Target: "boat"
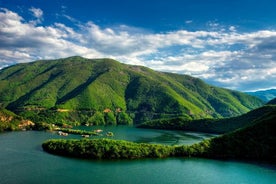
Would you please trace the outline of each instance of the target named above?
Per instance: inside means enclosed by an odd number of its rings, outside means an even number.
[[[100,133],[104,131],[100,129],[98,129],[94,131],[97,133]]]
[[[89,135],[85,134],[81,135],[83,138],[89,138]]]
[[[58,135],[64,136],[68,136],[68,133],[60,131],[58,131]]]

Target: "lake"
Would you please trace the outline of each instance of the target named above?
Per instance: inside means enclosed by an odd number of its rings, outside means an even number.
[[[0,133],[0,184],[33,184],[64,183],[76,183],[80,184],[85,183],[118,184],[136,184],[140,183],[144,184],[167,183],[213,183],[238,183],[243,184],[276,183],[276,165],[260,163],[235,161],[225,161],[205,159],[189,158],[148,159],[138,160],[122,160],[108,161],[86,160],[62,157],[49,154],[43,151],[41,147],[41,143],[46,140],[52,138],[80,138],[80,135],[70,135],[67,137],[61,137],[54,133],[33,131],[25,131],[21,132]],[[200,141],[205,138],[211,137],[214,135],[189,132],[140,129],[124,126],[109,126],[107,127],[95,127],[107,131],[111,131],[115,134],[114,139],[123,139],[138,142],[158,143],[171,145],[180,144],[191,144]],[[94,129],[94,127],[83,127],[88,130]]]

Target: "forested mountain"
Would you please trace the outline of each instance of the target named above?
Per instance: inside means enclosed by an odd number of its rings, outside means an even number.
[[[127,124],[133,120],[137,123],[157,118],[174,117],[180,115],[188,119],[211,118],[216,118],[236,116],[247,112],[250,110],[261,106],[263,102],[257,98],[240,92],[225,89],[212,86],[205,83],[200,79],[189,76],[155,71],[145,67],[128,65],[119,62],[111,59],[88,59],[76,56],[75,57],[53,60],[44,60],[14,65],[0,70],[0,105],[5,108],[18,113],[33,120],[56,122],[62,120],[73,122],[78,121],[82,123],[107,124],[114,124],[118,123]]]
[[[252,92],[246,92],[246,93],[251,95],[254,96],[255,96],[261,99],[265,102],[267,102],[275,98],[276,98],[276,89],[271,89],[267,90],[263,90]]]
[[[201,144],[194,145],[194,148],[198,148],[198,152],[196,154],[201,156],[214,158],[241,159],[267,160],[275,162],[276,160],[276,148],[275,144],[276,140],[276,113],[275,108],[263,116],[255,120],[253,124],[247,127],[242,128],[230,133],[217,137],[213,139],[203,141]]]
[[[249,126],[272,113],[276,113],[276,105],[265,105],[265,106],[255,109],[247,113],[235,117],[218,119],[208,119],[190,120],[180,117],[171,118],[165,119],[158,119],[150,121],[145,122],[139,125],[140,128],[167,129],[165,130],[179,130],[190,131],[210,133],[216,133],[220,134],[230,132],[243,127]]]
[[[276,98],[275,98],[271,100],[266,104],[276,105]]]

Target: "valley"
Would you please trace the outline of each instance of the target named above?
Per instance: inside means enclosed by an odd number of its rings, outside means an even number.
[[[276,132],[276,102],[272,100],[266,104],[260,99],[240,92],[211,86],[199,79],[189,76],[155,71],[145,67],[126,65],[110,59],[88,59],[80,57],[70,57],[56,60],[39,61],[11,66],[0,71],[0,101],[1,107],[0,116],[1,120],[0,127],[1,132],[20,130],[24,131],[1,135],[18,135],[23,134],[41,136],[40,142],[35,143],[43,155],[49,153],[49,158],[58,155],[70,160],[74,158],[103,161],[108,159],[113,163],[115,159],[121,164],[125,160],[154,159],[148,162],[155,162],[155,158],[170,159],[183,159],[188,160],[192,158],[199,159],[232,159],[251,162],[256,161],[264,163],[269,162],[273,167],[276,160],[275,150]],[[96,131],[104,129],[103,134]],[[25,130],[40,130],[39,132]],[[1,154],[8,154],[5,150]],[[63,163],[59,163],[62,167]]]
[[[203,0],[198,1],[184,0],[159,1],[155,0],[110,0],[85,0],[72,1],[60,0],[44,1],[0,0],[0,184],[49,184],[53,183],[102,184],[237,184],[276,184],[276,36],[276,1],[231,1]]]

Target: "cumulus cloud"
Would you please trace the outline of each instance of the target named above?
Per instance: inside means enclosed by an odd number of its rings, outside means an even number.
[[[30,22],[23,21],[23,18],[17,14],[6,9],[1,9],[0,16],[0,43],[0,53],[4,53],[0,56],[2,61],[19,62],[25,62],[38,59],[56,58],[61,57],[66,57],[72,55],[88,55],[96,57],[101,56],[96,50],[88,48],[78,43],[79,42],[80,34],[77,33],[71,28],[59,23],[57,23],[51,26],[37,26]]]
[[[92,22],[82,23],[69,16],[64,17],[76,24],[73,28],[59,22],[49,26],[43,26],[39,24],[43,21],[43,11],[38,8],[30,8],[29,10],[35,19],[28,21],[18,14],[7,9],[0,9],[0,68],[15,63],[32,61],[38,59],[51,59],[76,55],[91,58],[108,57],[116,59],[129,64],[144,65],[160,71],[167,71],[188,74],[204,79],[210,83],[221,86],[241,90],[250,90],[276,87],[276,60],[275,56],[276,44],[276,31],[270,30],[260,30],[255,32],[243,33],[239,33],[235,26],[226,27],[222,29],[222,26],[215,22],[208,23],[212,29],[195,31],[179,30],[161,33],[154,33],[125,25],[121,25],[114,27],[102,27]]]

